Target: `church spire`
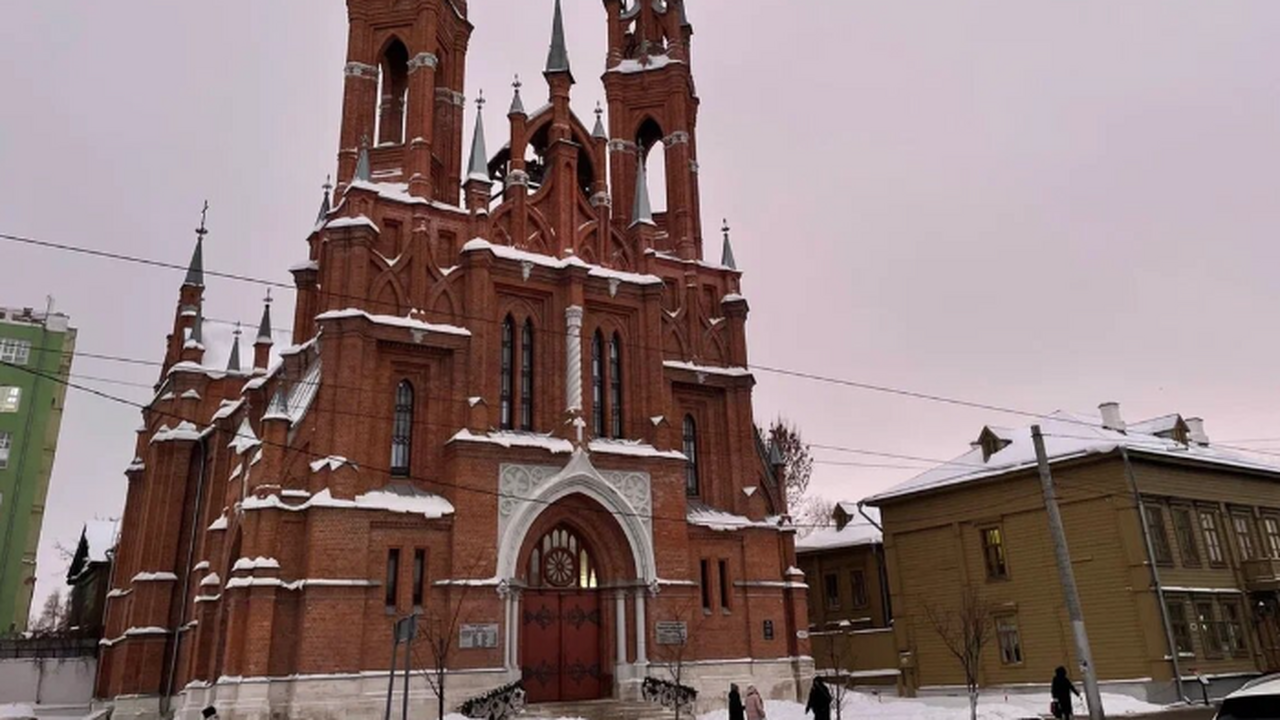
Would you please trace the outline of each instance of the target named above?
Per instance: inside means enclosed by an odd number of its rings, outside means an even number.
[[[254,364],[253,369],[255,373],[265,374],[268,368],[271,348],[273,344],[270,308],[273,301],[269,289],[264,302],[264,308],[254,345]]]
[[[603,110],[600,104],[598,102],[595,110],[596,120],[592,134],[594,138],[607,140],[609,138],[602,119],[603,115]]]
[[[545,74],[568,73],[571,83],[573,80],[566,43],[561,4],[561,0],[555,0],[551,45],[546,63]]]
[[[734,256],[730,240],[730,227],[726,219],[723,224],[722,229],[724,240],[722,255],[721,265],[733,270],[737,270],[736,260]]]
[[[636,190],[632,222],[632,226],[639,224],[655,225],[647,183],[647,175],[644,161],[639,161],[637,165],[637,171]]]
[[[491,184],[491,178],[488,169],[488,159],[483,122],[483,109],[485,101],[482,90],[477,100],[477,113],[470,158],[470,163],[467,177],[468,181],[475,180]]]
[[[331,189],[332,191],[331,177],[327,176],[325,184],[322,186],[324,192],[321,206],[316,221],[316,225],[320,225],[325,222],[331,209]]]
[[[242,334],[241,325],[238,321],[236,327],[233,333],[233,340],[227,367],[227,372],[238,373],[241,371],[240,348],[240,338]]]
[[[512,102],[509,110],[508,115],[525,115],[526,113],[522,100],[520,91],[522,84],[517,74],[513,83],[514,92]]]
[[[203,241],[208,232],[206,225],[206,219],[209,205],[206,200],[202,211],[200,227],[196,230],[197,242],[189,264],[184,284],[196,287],[204,287],[203,252]]]

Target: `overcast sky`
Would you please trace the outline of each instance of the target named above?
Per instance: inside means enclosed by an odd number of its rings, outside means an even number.
[[[728,216],[750,306],[751,362],[1043,412],[1119,401],[1129,421],[1170,412],[1205,416],[1211,437],[1228,440],[1280,437],[1277,245],[1280,240],[1280,2],[944,2],[821,0],[689,0],[699,93],[701,174],[707,236]],[[346,35],[342,0],[110,0],[17,0],[5,4],[0,40],[0,232],[186,263],[203,199],[212,202],[206,267],[288,282],[287,266],[303,259],[323,180],[335,165]],[[81,351],[160,360],[181,274],[0,243],[0,305],[41,305],[50,293],[79,329]],[[808,442],[943,459],[960,454],[985,423],[1020,424],[1025,419],[759,373],[755,412],[762,422],[780,413],[797,422]],[[70,392],[42,539],[38,595],[47,593],[66,571],[53,543],[74,544],[84,520],[120,514],[138,410]],[[468,96],[483,88],[504,109],[512,74],[522,73],[529,107],[540,99],[552,0],[473,0]],[[599,97],[606,32],[600,0],[564,0],[578,113],[586,117]],[[915,474],[914,470],[818,465],[812,487],[831,499],[856,499]],[[230,281],[210,281],[206,295],[210,317],[256,323],[264,289]],[[150,385],[157,369],[80,358],[74,373]],[[132,401],[148,401],[145,388],[82,381]],[[820,460],[902,464],[896,461],[818,451]],[[504,125],[491,105],[489,146],[501,145]],[[292,294],[284,292],[276,316],[288,326]]]

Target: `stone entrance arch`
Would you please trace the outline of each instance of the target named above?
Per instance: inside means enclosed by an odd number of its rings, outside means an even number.
[[[524,675],[532,700],[578,700],[611,695],[625,682],[641,676],[646,662],[645,598],[657,578],[653,547],[650,477],[644,472],[597,472],[585,451],[578,451],[564,468],[504,464],[500,471],[498,571],[507,600],[507,667]],[[595,574],[588,579],[550,583],[529,568],[532,560],[544,561],[548,547],[563,545],[588,562]],[[555,556],[562,561],[568,555],[558,551]]]

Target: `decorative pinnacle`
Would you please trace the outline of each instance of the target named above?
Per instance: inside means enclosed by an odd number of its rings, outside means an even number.
[[[522,101],[520,90],[523,85],[517,73],[512,84],[514,92],[511,106],[507,115],[525,115],[525,110]]]
[[[256,339],[254,344],[273,344],[270,310],[273,300],[271,296],[271,290],[269,287],[264,302],[264,308]]]
[[[201,226],[196,230],[197,242],[191,258],[186,276],[183,284],[198,287],[204,287],[203,254],[203,239],[209,233],[206,224],[209,203],[205,200],[201,215]]]
[[[483,108],[486,102],[482,89],[476,101],[477,107],[477,114],[467,178],[467,182],[478,181],[491,184],[491,177],[488,171],[488,159],[483,122]]]
[[[598,101],[595,109],[596,121],[593,131],[593,137],[600,139],[607,139],[608,135],[604,127],[602,118],[604,110]]]
[[[545,69],[547,74],[564,72],[568,74],[572,83],[572,73],[566,44],[561,0],[555,0],[553,23],[552,39]]]
[[[730,227],[726,218],[723,222],[722,229],[724,240],[721,265],[730,269],[737,270],[736,260],[733,253],[730,240]]]

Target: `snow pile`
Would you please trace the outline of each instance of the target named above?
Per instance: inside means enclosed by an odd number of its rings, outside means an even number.
[[[34,720],[36,717],[33,706],[26,704],[17,703],[15,704],[6,704],[0,705],[0,719],[9,720]]]
[[[844,697],[843,718],[874,718],[888,720],[969,720],[968,697],[958,696],[929,697],[910,699],[875,695],[861,692],[850,692]],[[1048,715],[1050,701],[1047,690],[1043,693],[985,696],[979,701],[978,713],[980,720],[1020,720]],[[1128,696],[1103,693],[1103,706],[1109,716],[1140,714],[1161,712],[1165,708],[1136,700]],[[803,704],[787,701],[767,700],[766,715],[769,720],[811,720],[812,716],[806,716]],[[727,720],[727,710],[719,710],[700,716],[698,720]],[[1077,715],[1087,716],[1083,703],[1077,702]]]

